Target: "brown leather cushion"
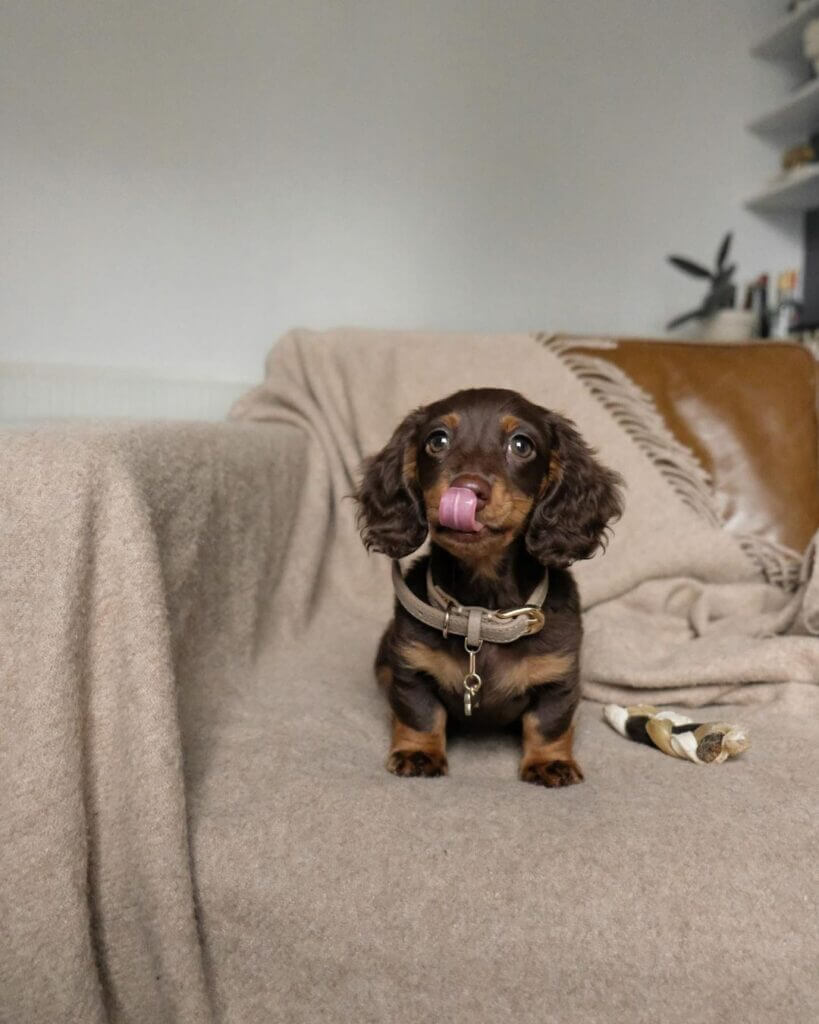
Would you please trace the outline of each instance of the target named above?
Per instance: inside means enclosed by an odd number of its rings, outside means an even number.
[[[801,552],[819,526],[819,458],[817,454],[816,371],[812,355],[798,345],[762,343],[722,344],[684,343],[625,338],[612,349],[587,349],[588,353],[613,362],[652,397],[674,435],[695,452],[714,481],[718,501],[728,527],[740,532],[752,532]]]

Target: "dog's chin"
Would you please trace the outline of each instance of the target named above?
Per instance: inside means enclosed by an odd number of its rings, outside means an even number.
[[[461,531],[436,525],[431,530],[431,537],[433,541],[460,559],[467,561],[477,558],[482,558],[504,549],[513,539],[514,531],[505,530],[484,525],[480,531]]]

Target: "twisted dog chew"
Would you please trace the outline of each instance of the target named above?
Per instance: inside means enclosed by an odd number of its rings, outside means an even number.
[[[698,723],[681,714],[648,705],[624,706],[609,704],[603,707],[603,717],[618,733],[639,742],[654,746],[667,754],[699,764],[721,763],[731,756],[736,756],[749,748],[750,741],[744,728],[721,722]]]

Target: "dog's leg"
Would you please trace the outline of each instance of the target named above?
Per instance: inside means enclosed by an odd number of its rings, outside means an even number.
[[[391,773],[401,776],[435,777],[447,774],[448,766],[445,750],[446,711],[438,699],[429,680],[420,674],[397,672],[383,664],[378,670],[385,685],[393,712],[392,740],[386,767]]]
[[[524,713],[522,722],[523,754],[520,766],[520,778],[524,781],[552,788],[566,786],[583,781],[583,773],[573,757],[572,749],[573,733],[572,719],[578,702],[578,691],[575,683],[572,679],[564,685],[552,684],[539,687],[534,691],[530,708]]]

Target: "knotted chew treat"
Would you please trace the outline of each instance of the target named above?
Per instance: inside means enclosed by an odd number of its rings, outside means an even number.
[[[449,487],[441,497],[439,505],[439,522],[442,526],[462,532],[480,532],[484,525],[476,520],[478,498],[475,492],[469,488],[461,487]]]
[[[625,707],[609,703],[603,709],[603,717],[620,734],[639,742],[654,746],[672,756],[689,760],[698,764],[722,763],[730,756],[736,756],[749,748],[750,742],[745,729],[722,722],[710,723],[698,723],[681,714],[648,705]]]

